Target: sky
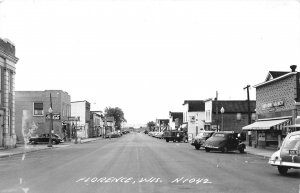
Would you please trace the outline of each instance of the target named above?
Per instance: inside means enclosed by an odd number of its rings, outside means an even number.
[[[297,65],[300,70],[300,1],[292,0],[103,0],[0,0],[0,37],[9,39],[16,45],[16,56],[20,59],[16,65],[16,81],[15,90],[19,91],[48,90],[55,89],[69,92],[72,101],[86,100],[90,102],[92,110],[103,110],[107,107],[118,107],[123,110],[128,124],[145,124],[158,118],[164,119],[169,117],[169,111],[182,112],[184,100],[203,100],[215,97],[218,90],[218,100],[247,100],[247,92],[243,89],[247,84],[254,86],[264,81],[269,71],[290,71],[290,65]],[[250,99],[255,100],[256,93],[254,87],[250,88]]]

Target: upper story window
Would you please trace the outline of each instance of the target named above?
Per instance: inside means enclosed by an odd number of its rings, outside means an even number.
[[[35,102],[33,106],[34,106],[34,112],[33,110],[34,114],[35,115],[43,115],[43,103],[39,102]]]

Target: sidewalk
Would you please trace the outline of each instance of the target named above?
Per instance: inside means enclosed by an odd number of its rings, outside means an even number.
[[[267,158],[270,158],[271,156],[276,150],[265,149],[253,148],[255,147],[246,146],[245,152],[248,154],[256,155],[259,156]]]
[[[47,149],[60,148],[67,147],[71,145],[75,145],[73,140],[69,142],[65,142],[57,145],[53,145],[52,147],[48,147],[47,144],[40,144],[36,145],[26,144],[28,145],[21,144],[17,144],[17,146],[16,148],[6,149],[0,148],[0,158],[13,156],[14,155],[23,154],[23,153],[39,151]],[[97,140],[102,139],[104,139],[101,137],[97,137],[99,138],[93,138],[81,139],[83,140],[78,139],[78,144],[82,143],[86,143]]]

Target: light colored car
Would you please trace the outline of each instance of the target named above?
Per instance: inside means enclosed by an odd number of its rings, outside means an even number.
[[[163,132],[157,132],[155,136],[157,138],[161,138],[159,139],[163,138]]]
[[[286,175],[288,170],[293,168],[294,169],[300,169],[300,131],[296,131],[289,134],[287,136],[284,140],[280,149],[274,153],[273,154],[270,159],[268,163],[272,165],[273,166],[277,166],[278,168],[279,173],[283,175]]]

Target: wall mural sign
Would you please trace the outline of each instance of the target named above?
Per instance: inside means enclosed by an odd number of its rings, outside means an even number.
[[[263,104],[262,107],[263,110],[270,109],[277,107],[285,106],[284,105],[284,101],[282,100],[280,101],[276,101],[268,103]]]

